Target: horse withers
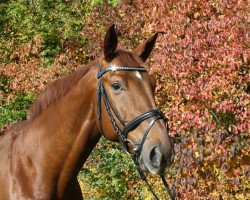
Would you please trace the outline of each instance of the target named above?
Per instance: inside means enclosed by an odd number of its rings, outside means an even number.
[[[5,131],[0,137],[0,200],[7,200],[38,199],[42,200],[67,199],[83,199],[77,179],[78,173],[102,135],[108,139],[122,144],[125,150],[135,158],[136,162],[141,169],[150,173],[163,175],[172,162],[173,158],[173,145],[169,137],[164,114],[157,109],[154,100],[154,92],[155,82],[144,67],[145,62],[153,49],[157,37],[157,33],[131,52],[117,47],[118,41],[114,26],[110,26],[106,34],[102,56],[68,76],[56,80],[41,93],[31,107],[27,119],[14,125]]]

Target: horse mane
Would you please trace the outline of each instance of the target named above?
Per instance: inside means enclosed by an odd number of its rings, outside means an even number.
[[[51,105],[58,101],[58,100],[64,96],[75,86],[76,86],[80,79],[88,72],[92,65],[91,64],[93,63],[89,63],[89,64],[77,70],[73,73],[67,76],[58,79],[53,82],[47,87],[45,89],[38,97],[34,103],[30,107],[28,119],[32,120],[35,118],[43,111]]]
[[[58,100],[64,96],[75,86],[76,86],[79,81],[90,69],[93,65],[97,67],[97,65],[96,61],[93,61],[69,75],[58,79],[53,82],[42,91],[30,108],[29,111],[28,120],[32,120],[38,116],[43,111],[51,105],[58,101]],[[138,57],[131,52],[124,49],[117,49],[115,52],[115,57],[118,57],[125,66],[138,67],[136,66],[140,65],[141,61]],[[9,125],[5,127],[4,126],[0,132],[0,136],[4,134],[7,131],[16,131],[22,127],[23,126],[24,126],[26,121],[23,121],[18,123]]]
[[[37,99],[32,105],[30,108],[29,113],[29,119],[32,120],[35,118],[43,111],[51,105],[58,101],[61,98],[67,94],[78,82],[89,70],[93,64],[93,62],[92,62],[71,74],[67,76],[58,79],[53,82],[39,95]],[[123,63],[127,66],[132,66],[130,67],[137,66],[141,61],[131,52],[127,51],[123,49],[117,49],[115,53],[115,57],[119,57]]]

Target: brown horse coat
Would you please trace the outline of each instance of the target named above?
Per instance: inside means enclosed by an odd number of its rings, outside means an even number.
[[[97,67],[99,64],[103,70],[108,66],[123,66],[134,67],[143,65],[150,53],[154,45],[157,35],[155,35],[135,50],[131,52],[119,49],[117,49],[117,37],[113,26],[111,26],[106,35],[104,43],[104,55],[98,60],[93,61],[72,74],[63,78],[58,79],[44,90],[31,107],[27,120],[18,123],[9,128],[0,138],[0,200],[11,200],[34,199],[38,200],[59,199],[82,199],[82,194],[77,179],[77,175],[91,152],[99,140],[101,135],[97,118],[96,98],[97,80]],[[104,77],[104,83],[108,89],[112,83],[116,81],[122,84],[124,90],[116,93],[109,88],[108,93],[110,98],[125,121],[129,121],[149,109],[156,108],[153,97],[154,83],[147,73],[141,74],[139,78],[135,73],[127,72],[112,72]],[[144,163],[149,172],[167,167],[170,163],[169,159],[172,155],[173,148],[164,123],[159,121],[154,126],[151,131],[152,133],[146,141],[142,151],[144,157],[150,156],[149,161]],[[102,113],[103,128],[105,137],[114,141],[119,141],[119,137],[115,133],[105,109]],[[135,142],[139,142],[143,136],[148,121],[145,121],[134,131],[129,134],[129,139]],[[157,166],[153,162],[157,158]]]

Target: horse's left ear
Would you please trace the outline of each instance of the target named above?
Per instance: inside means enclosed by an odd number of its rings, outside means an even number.
[[[118,41],[117,35],[115,30],[115,26],[113,24],[107,31],[105,36],[104,43],[104,56],[106,61],[111,61],[114,55],[115,51],[117,47]]]
[[[135,49],[132,51],[140,57],[143,62],[145,62],[149,56],[154,47],[158,34],[159,33],[156,33],[152,36],[146,41]]]

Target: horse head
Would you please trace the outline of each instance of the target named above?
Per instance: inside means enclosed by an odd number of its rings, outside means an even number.
[[[118,47],[118,38],[113,24],[107,31],[104,41],[103,55],[100,57],[97,76],[98,80],[97,100],[97,123],[104,136],[110,140],[119,142],[124,145],[125,150],[138,160],[140,168],[153,174],[164,174],[173,161],[174,153],[174,149],[169,134],[167,122],[166,118],[162,112],[157,109],[154,99],[155,81],[153,77],[149,74],[145,63],[153,48],[158,35],[157,33],[133,50],[129,51]]]

